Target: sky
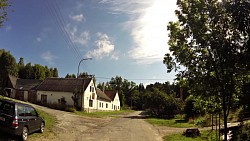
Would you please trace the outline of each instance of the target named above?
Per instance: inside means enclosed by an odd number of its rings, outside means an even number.
[[[58,68],[59,73],[59,77],[64,77],[68,74],[77,74],[80,60],[86,58],[92,58],[92,60],[85,60],[81,63],[79,68],[80,72],[86,72],[95,76],[98,83],[110,81],[111,77],[119,76],[130,81],[147,84],[158,82],[162,83],[168,81],[173,82],[176,73],[167,73],[166,67],[163,63],[163,58],[166,53],[169,53],[167,23],[177,19],[173,11],[177,9],[176,0],[14,0],[11,7],[8,10],[8,19],[0,29],[0,47],[12,53],[18,63],[20,57],[23,57],[25,63],[40,64],[45,66]]]

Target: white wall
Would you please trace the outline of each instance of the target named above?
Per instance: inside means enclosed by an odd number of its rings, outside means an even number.
[[[95,109],[96,111],[97,107],[97,96],[94,83],[93,84],[93,80],[91,80],[91,81],[87,87],[84,93],[83,104],[83,106],[84,110],[89,112],[90,111]],[[90,107],[90,98],[92,101],[92,107]]]
[[[120,102],[118,93],[117,92],[115,97],[113,102],[112,100],[113,107],[113,110],[120,110]]]
[[[37,94],[37,101],[41,101],[41,95],[47,95],[47,103],[53,104],[54,103],[58,103],[58,99],[62,99],[60,98],[65,97],[66,103],[66,105],[70,105],[73,106],[74,104],[73,100],[72,99],[73,93],[71,92],[61,92],[45,91],[39,91],[38,89]]]

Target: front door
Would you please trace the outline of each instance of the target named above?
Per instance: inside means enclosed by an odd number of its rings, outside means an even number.
[[[47,102],[47,95],[43,95],[42,93],[41,98],[41,103],[46,104]]]

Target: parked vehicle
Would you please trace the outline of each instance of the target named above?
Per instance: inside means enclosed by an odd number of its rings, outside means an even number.
[[[10,134],[16,135],[20,136],[23,141],[26,141],[28,137],[28,134],[38,131],[42,133],[44,132],[45,123],[44,119],[40,117],[34,107],[30,105],[17,102],[9,100],[1,99],[0,100],[0,130]]]

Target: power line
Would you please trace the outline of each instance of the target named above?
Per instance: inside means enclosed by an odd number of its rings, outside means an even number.
[[[73,41],[72,41],[73,39],[71,35],[66,31],[65,21],[63,17],[62,13],[59,7],[58,8],[58,4],[55,0],[49,1],[51,0],[47,1],[46,2],[46,8],[47,8],[55,23],[57,28],[61,34],[63,38],[63,40],[67,43],[69,48],[73,54],[73,55],[77,61],[81,59],[82,58],[77,47]]]

